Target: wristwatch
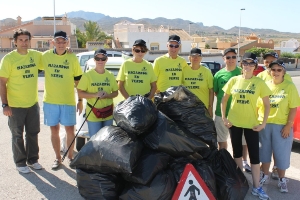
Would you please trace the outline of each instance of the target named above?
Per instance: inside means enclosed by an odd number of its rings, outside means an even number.
[[[4,108],[8,106],[8,104],[2,104],[2,108]]]

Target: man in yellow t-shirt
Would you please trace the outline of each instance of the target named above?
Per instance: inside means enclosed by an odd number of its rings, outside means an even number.
[[[214,96],[213,87],[213,76],[210,70],[204,66],[201,66],[200,63],[202,59],[202,54],[200,49],[198,48],[193,48],[192,50],[191,48],[189,59],[191,63],[191,66],[183,68],[183,85],[192,92],[204,103],[210,114],[212,118],[213,116],[212,108]]]
[[[76,107],[74,85],[77,86],[79,80],[80,80],[82,73],[78,60],[74,54],[67,54],[66,51],[69,41],[66,32],[58,31],[54,34],[53,44],[55,48],[47,51],[43,53],[42,58],[43,69],[45,70],[45,78],[44,107],[43,105],[44,113],[44,124],[50,126],[52,145],[56,155],[56,158],[51,169],[55,169],[59,167],[61,163],[60,146],[60,140],[59,136],[60,124],[64,125],[67,135],[67,145],[70,146],[72,141],[74,138],[75,130],[74,126],[76,123]],[[68,154],[69,163],[73,158],[73,149],[74,143],[73,143]],[[83,107],[82,103],[82,99],[79,99],[77,106],[77,111],[81,112]]]
[[[3,114],[8,117],[8,125],[12,134],[12,148],[14,161],[19,172],[24,173],[28,173],[32,172],[28,165],[34,169],[42,169],[42,166],[38,162],[39,157],[38,134],[40,131],[40,117],[38,99],[38,70],[41,69],[41,52],[29,49],[31,38],[30,32],[24,29],[18,29],[14,32],[13,37],[16,49],[4,56],[0,64],[0,91],[2,103]],[[23,135],[24,129],[26,132],[25,140],[26,146],[24,144]]]
[[[271,80],[272,78],[270,74],[270,71],[269,64],[278,59],[278,54],[275,52],[269,52],[267,53],[263,56],[264,60],[264,64],[266,68],[267,69],[257,75],[257,77],[261,78],[262,80],[267,81]],[[285,79],[292,82],[292,80],[290,75],[286,73],[284,76]]]
[[[168,41],[167,45],[168,49],[168,53],[155,59],[154,64],[154,72],[157,77],[157,92],[162,92],[166,91],[169,87],[174,86],[178,86],[182,84],[182,72],[185,67],[188,67],[186,60],[182,57],[178,56],[178,53],[180,49],[181,45],[180,37],[177,35],[170,35]]]

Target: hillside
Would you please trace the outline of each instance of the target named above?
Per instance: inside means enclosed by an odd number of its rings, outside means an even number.
[[[125,20],[129,21],[133,23],[141,23],[145,25],[145,28],[150,27],[156,28],[162,25],[171,28],[179,28],[188,31],[190,27],[191,35],[196,33],[196,34],[205,36],[209,36],[226,37],[231,36],[235,37],[238,35],[238,31],[239,27],[235,26],[227,30],[221,27],[217,26],[204,26],[202,22],[192,22],[188,20],[178,19],[170,19],[159,17],[154,19],[146,18],[142,18],[137,20],[127,17],[112,17],[99,13],[90,12],[86,12],[81,10],[82,11],[74,11],[67,13],[67,15],[71,22],[75,24],[81,31],[84,31],[84,27],[83,24],[89,20],[97,22],[103,31],[107,32],[109,34],[113,33],[113,25],[120,22]],[[245,27],[241,27],[241,35],[247,35],[253,33],[257,35],[262,38],[300,38],[300,33],[279,32],[279,31],[271,29],[253,29]],[[16,20],[10,19],[4,19],[0,20],[0,24],[9,22],[10,24],[15,23]],[[38,20],[41,18],[39,17],[34,20]]]

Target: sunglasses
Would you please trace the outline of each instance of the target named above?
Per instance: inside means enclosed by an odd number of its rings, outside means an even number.
[[[284,70],[282,69],[277,69],[271,68],[271,71],[276,72],[282,72]]]
[[[179,48],[180,45],[176,44],[177,45],[169,44],[169,47],[172,48]]]
[[[236,59],[238,57],[236,56],[225,56],[225,57],[227,60],[232,59]]]
[[[142,52],[140,53],[145,53],[146,51],[145,50],[135,49],[134,48],[134,52],[138,53]]]
[[[99,57],[95,57],[93,58],[97,61],[101,61],[99,60],[104,61],[106,61],[107,57],[108,56],[106,56],[101,58]]]
[[[256,63],[254,62],[249,63],[247,62],[242,62],[242,65],[245,66],[255,67],[256,65]]]

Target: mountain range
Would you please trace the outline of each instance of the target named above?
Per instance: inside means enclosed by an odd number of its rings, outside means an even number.
[[[190,34],[196,34],[205,36],[210,35],[214,35],[220,37],[224,36],[229,35],[237,36],[239,28],[238,26],[233,27],[227,30],[221,27],[217,26],[204,26],[202,22],[193,22],[188,20],[184,20],[179,18],[174,19],[170,19],[159,17],[154,19],[146,18],[142,18],[137,20],[127,17],[112,17],[105,15],[101,13],[88,12],[84,11],[73,11],[66,14],[72,23],[73,23],[82,31],[84,31],[84,23],[88,21],[95,21],[98,23],[102,30],[110,34],[113,33],[113,25],[122,21],[126,20],[133,23],[139,23],[144,24],[145,28],[149,27],[156,28],[162,25],[166,27],[186,30],[188,32],[190,27]],[[299,38],[299,33],[282,32],[271,29],[254,29],[245,27],[241,27],[241,35],[247,35],[253,33],[257,35],[262,38],[280,38],[284,37],[291,38]],[[7,19],[0,20],[0,23],[11,21],[17,21],[9,18]],[[42,18],[39,17],[33,20],[39,20]],[[62,14],[58,16],[63,16]]]

